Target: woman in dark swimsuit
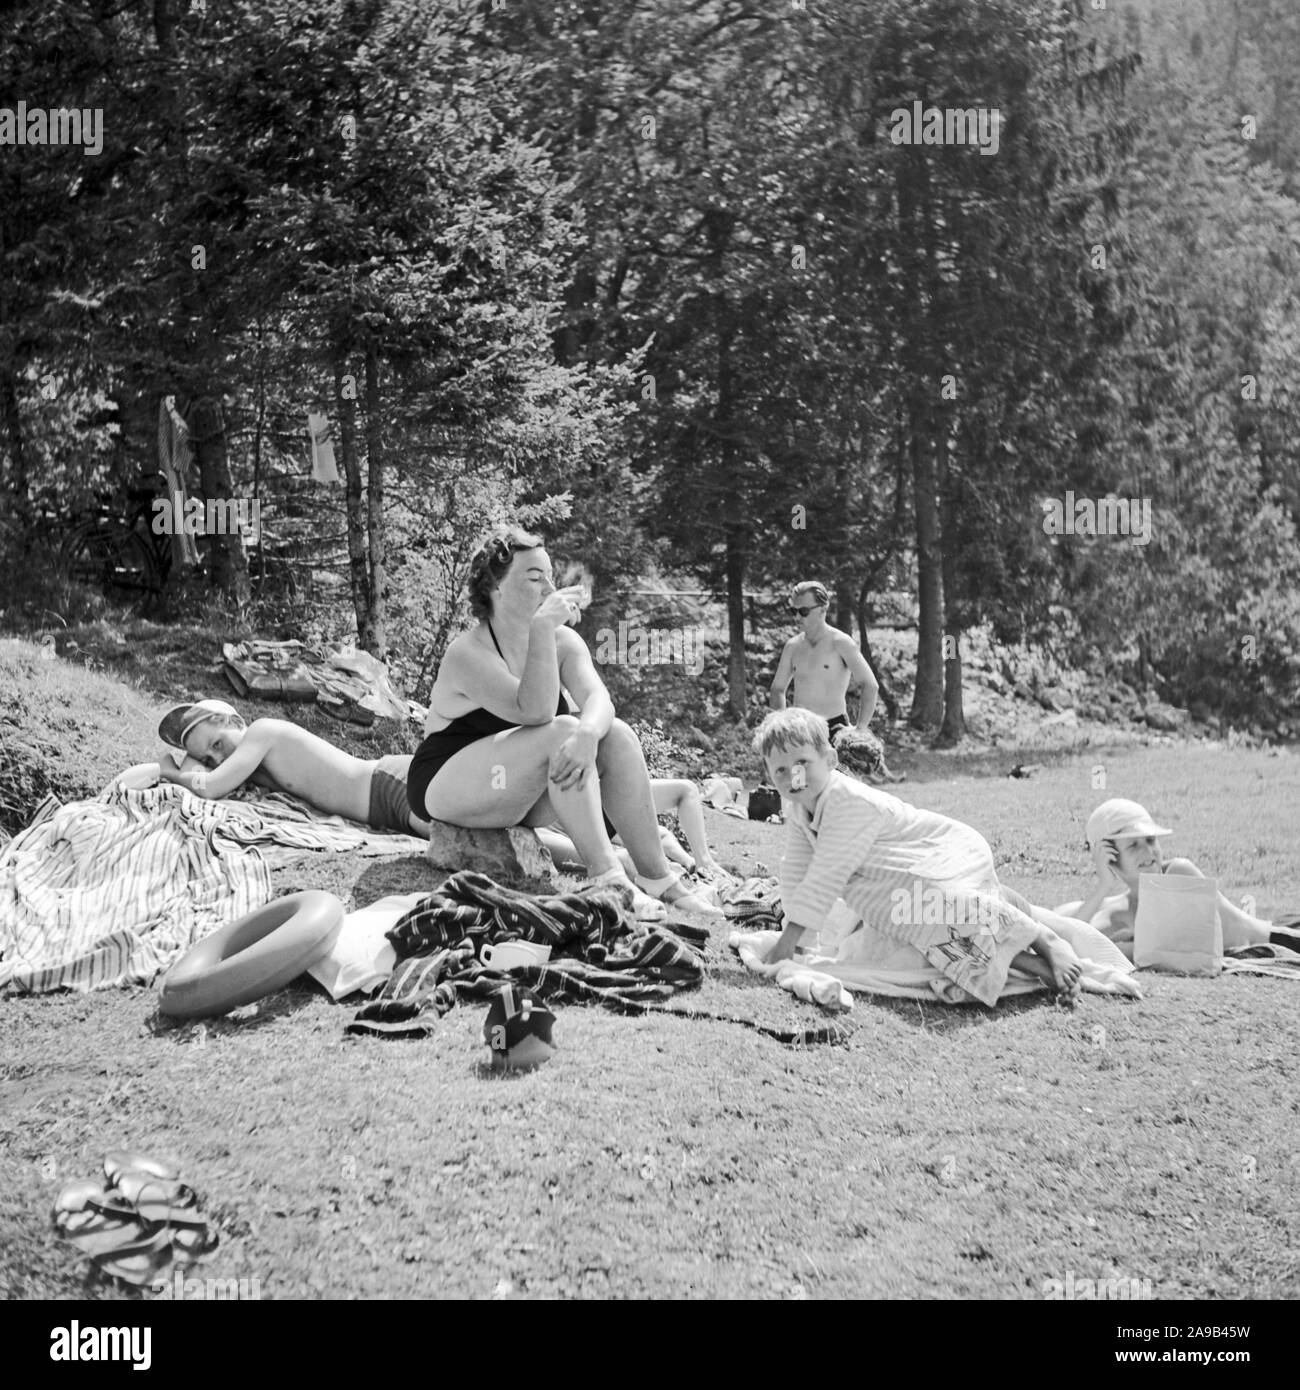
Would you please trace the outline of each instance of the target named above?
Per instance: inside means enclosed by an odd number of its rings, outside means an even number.
[[[555,589],[551,562],[539,537],[510,527],[491,537],[472,563],[469,585],[471,609],[479,621],[449,645],[432,691],[425,737],[408,774],[408,798],[418,815],[476,829],[562,824],[578,850],[594,884],[618,886],[642,916],[663,915],[663,905],[715,914],[717,909],[691,894],[669,867],[660,841],[644,757],[634,732],[619,718],[583,641],[569,626],[580,618],[579,588]],[[627,879],[609,839],[604,813],[618,830],[638,870],[636,888]],[[569,713],[560,687],[569,689],[581,713]]]

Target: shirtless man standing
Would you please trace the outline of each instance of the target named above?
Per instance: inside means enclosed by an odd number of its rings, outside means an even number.
[[[257,719],[249,726],[227,702],[207,699],[173,708],[159,724],[161,740],[187,754],[179,770],[168,756],[160,760],[161,776],[208,800],[226,796],[247,782],[293,795],[326,813],[342,816],[380,830],[394,830],[427,838],[431,827],[410,810],[405,783],[411,756],[389,756],[374,761],[360,760],[291,722],[272,718]]]
[[[879,744],[868,728],[878,699],[878,684],[870,666],[851,636],[827,624],[828,591],[819,581],[803,581],[791,590],[790,613],[800,619],[802,630],[785,644],[770,690],[769,705],[772,710],[786,709],[788,685],[794,680],[793,704],[825,717],[833,743],[837,733],[852,727],[873,744]],[[861,688],[857,725],[849,725],[846,697],[850,688]],[[881,749],[879,777],[892,781],[903,780],[886,767]]]

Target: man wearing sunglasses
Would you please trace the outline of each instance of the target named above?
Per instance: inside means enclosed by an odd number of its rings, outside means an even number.
[[[868,765],[878,764],[869,774],[873,780],[902,781],[885,766],[883,750],[868,728],[878,699],[878,685],[873,671],[851,636],[827,624],[828,592],[819,581],[805,581],[793,586],[788,610],[802,629],[785,644],[770,690],[769,703],[771,709],[785,709],[789,684],[794,680],[793,704],[826,717],[832,742],[847,729],[854,743],[880,749],[878,758],[868,758]],[[851,725],[847,713],[847,694],[851,687],[860,691],[857,725]]]

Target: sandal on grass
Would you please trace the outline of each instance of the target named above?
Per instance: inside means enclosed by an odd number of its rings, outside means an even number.
[[[76,1245],[81,1252],[94,1260],[104,1257],[136,1243],[142,1238],[144,1228],[138,1220],[116,1218],[92,1211],[60,1215],[62,1219],[56,1218],[56,1228],[63,1237]]]
[[[175,1228],[171,1231],[173,1260],[179,1265],[185,1266],[194,1262],[216,1249],[220,1239],[216,1231],[206,1226],[198,1227]]]
[[[628,914],[637,921],[651,923],[664,921],[668,914],[664,903],[644,892],[621,874],[615,877],[592,879],[579,886],[577,891],[582,894],[608,892],[615,896]]]
[[[159,1273],[171,1260],[171,1240],[169,1232],[163,1229],[91,1260],[98,1272],[137,1286],[151,1284]]]
[[[111,1186],[119,1186],[119,1180],[125,1173],[133,1173],[164,1180],[175,1180],[180,1176],[175,1169],[147,1156],[123,1150],[114,1150],[105,1155],[103,1166],[106,1179]]]
[[[691,885],[680,877],[675,879],[668,885],[658,890],[647,887],[646,880],[638,877],[638,886],[661,903],[674,910],[719,917],[724,915],[720,909],[693,891]]]
[[[197,1197],[192,1188],[174,1179],[161,1179],[146,1173],[128,1172],[119,1177],[115,1190],[125,1201],[133,1206],[148,1220],[165,1220],[167,1213],[192,1208],[196,1205]],[[153,1214],[161,1209],[162,1214]]]
[[[180,1182],[174,1169],[142,1155],[113,1150],[104,1160],[106,1180],[92,1179],[70,1183],[63,1188],[54,1204],[53,1221],[57,1232],[90,1258],[94,1271],[136,1286],[150,1285],[172,1261],[186,1266],[213,1250],[219,1239],[197,1208],[198,1198],[193,1189]]]

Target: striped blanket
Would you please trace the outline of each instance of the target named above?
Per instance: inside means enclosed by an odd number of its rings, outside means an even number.
[[[172,783],[142,790],[108,789],[94,800],[63,805],[50,796],[29,825],[0,850],[0,993],[98,988],[147,983],[202,937],[270,900],[270,865],[281,857],[295,858],[305,850],[406,849],[417,843],[406,836],[381,836],[336,817],[326,817],[279,795],[260,802],[207,801]]]
[[[630,926],[615,896],[596,893],[538,897],[502,887],[483,874],[467,871],[455,874],[401,918],[388,934],[399,961],[384,989],[347,1024],[347,1033],[386,1036],[427,1036],[460,999],[487,1000],[499,993],[507,980],[524,986],[543,1001],[593,1003],[626,1014],[662,1013],[733,1023],[793,1045],[841,1041],[847,1034],[838,1025],[785,1028],[769,1026],[742,1015],[668,1003],[676,994],[699,987],[704,971],[701,953],[709,933],[686,923]],[[482,965],[477,958],[483,942],[514,938],[552,946],[552,955],[544,964],[516,968],[507,975]]]
[[[628,932],[617,896],[599,893],[534,896],[503,887],[481,873],[466,871],[455,874],[397,922],[388,935],[399,959],[394,973],[376,999],[362,1008],[347,1031],[422,1034],[461,997],[488,998],[499,990],[506,976],[478,963],[477,957],[484,942],[523,939],[550,946],[554,955],[544,965],[510,972],[541,999],[575,999],[617,1006],[665,1000],[678,990],[698,986],[703,976],[702,961],[690,944],[669,932],[647,927]],[[708,934],[683,925],[680,929],[702,946]]]

